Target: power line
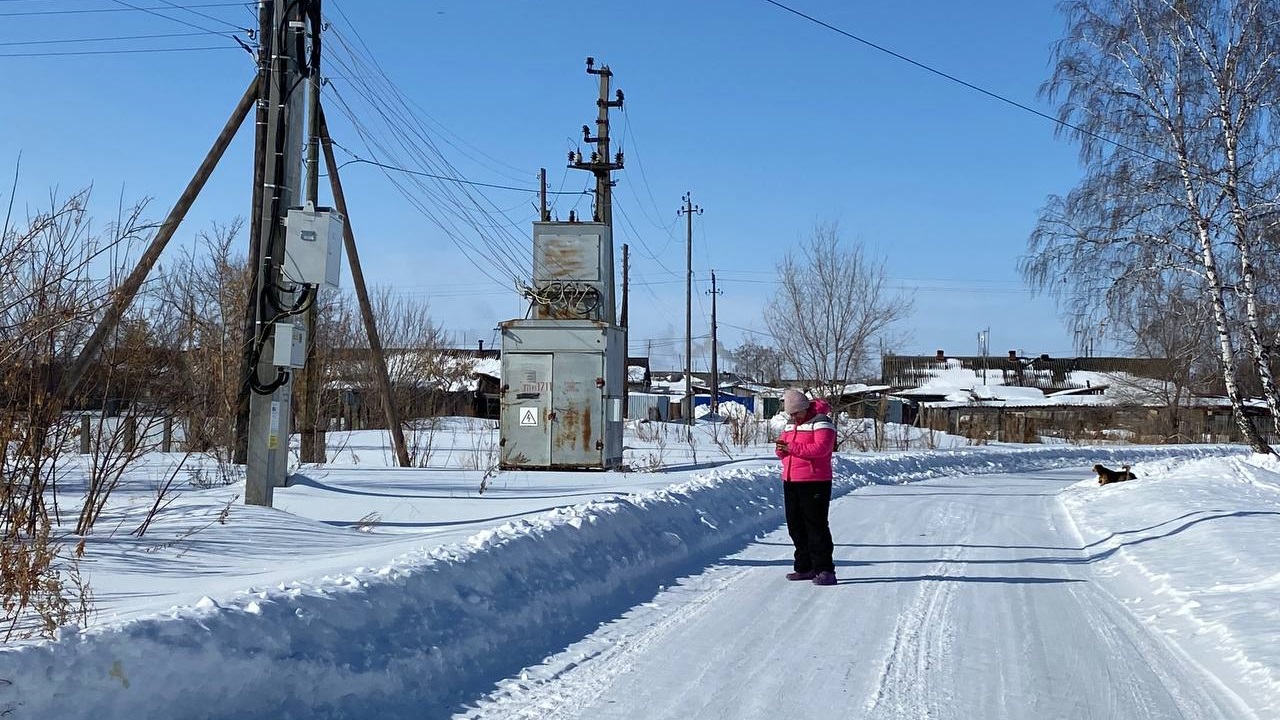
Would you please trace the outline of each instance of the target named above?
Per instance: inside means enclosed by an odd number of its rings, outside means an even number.
[[[763,0],[765,2],[843,36],[952,82],[1061,126],[1161,165],[1181,170],[1178,164],[1167,159],[1161,158],[1057,117],[1048,114],[1012,99],[964,80],[851,33],[775,0]],[[1196,177],[1212,185],[1227,188],[1229,183],[1198,173],[1193,173]]]
[[[252,38],[256,31],[251,28],[245,28],[236,24],[218,17],[193,9],[194,6],[182,6],[168,0],[159,0],[168,6],[178,10],[182,10],[197,16],[232,27],[239,31],[242,30],[249,33]],[[249,3],[241,3],[247,6]]]
[[[388,158],[405,158],[388,164],[403,167],[413,164],[429,174],[461,180],[463,174],[446,158],[425,126],[422,113],[395,85],[373,57],[357,30],[351,26],[363,50],[359,50],[335,28],[331,30],[342,52],[331,56],[339,70],[349,75],[371,75],[373,81],[351,84],[352,89],[366,101],[373,117],[385,127],[377,133],[359,118],[348,113],[349,119],[370,152]],[[412,204],[444,230],[478,267],[475,257],[484,258],[508,275],[516,285],[527,266],[528,253],[510,230],[510,220],[487,196],[469,193],[471,186],[436,179],[438,187],[432,188],[413,175],[404,176],[417,186],[418,193],[412,193],[387,172],[388,178]],[[470,226],[489,252],[481,251],[468,240],[452,218],[439,214],[417,195],[424,195],[434,201],[434,206],[451,206],[457,219]],[[506,216],[507,224],[495,222],[493,215]],[[346,102],[338,95],[346,110]]]
[[[166,15],[156,11],[158,9],[141,7],[122,0],[111,0],[115,3],[131,10],[141,11],[154,16],[196,29],[208,32],[214,32],[200,25]],[[168,0],[162,0],[171,8],[179,10],[190,10],[189,7],[176,5]],[[245,47],[243,43],[235,36],[224,32],[217,33],[235,41]],[[245,32],[252,38],[255,31],[231,25],[239,30]],[[200,14],[204,17],[213,17],[208,15]]]
[[[78,43],[109,42],[131,40],[161,39],[212,35],[225,35],[221,31],[203,30],[198,32],[113,36],[108,36],[88,38],[77,38],[51,39],[27,41],[10,41],[0,42],[0,46],[17,46]]]
[[[480,182],[445,176],[410,169],[360,158],[349,150],[336,142],[332,143],[354,157],[343,163],[338,168],[351,164],[366,164],[403,173],[463,184],[491,188],[533,193],[540,192],[533,188],[525,188]],[[549,190],[547,194],[566,195],[574,195],[591,194],[590,191],[553,191]]]
[[[189,10],[193,8],[230,7],[248,6],[252,3],[240,2],[224,2],[222,3],[209,3],[184,6],[172,5],[168,7],[144,7],[128,6],[120,8],[100,8],[69,10],[57,10],[21,11],[0,13],[0,17],[45,16],[58,15],[94,14],[137,11],[149,12],[151,11],[173,9]]]
[[[472,213],[477,210],[488,215],[477,198],[466,192],[467,185],[438,180],[439,188],[435,190],[417,179],[421,176],[405,175],[417,185],[418,193],[411,192],[394,176],[384,169],[384,173],[405,198],[449,236],[472,264],[487,277],[500,285],[518,284],[524,265],[507,227],[490,223],[490,233],[484,230],[487,218],[475,218]],[[341,33],[334,30],[339,47],[347,50],[349,63],[363,64],[376,72],[382,83],[352,84],[353,88],[368,104],[374,116],[382,121],[394,137],[389,141],[380,138],[366,125],[332,84],[326,86],[334,95],[347,118],[370,152],[394,156],[396,146],[413,156],[424,167],[450,172],[445,177],[459,178],[459,174],[443,155],[411,114],[405,115],[404,97],[374,61],[364,62],[344,40]],[[436,206],[452,206],[456,218],[469,225],[490,251],[485,253],[473,244],[451,218],[436,211]],[[504,283],[480,265],[482,257],[510,279],[511,283]],[[451,193],[454,185],[465,190],[460,198]],[[329,57],[342,64],[341,53]],[[430,204],[422,201],[421,194],[436,202]]]
[[[1026,294],[1032,292],[1027,288],[1009,287],[1005,288],[975,285],[958,285],[924,286],[908,284],[909,278],[899,279],[889,278],[894,281],[885,285],[885,289],[890,290],[920,292],[957,292],[983,294]],[[763,285],[779,285],[782,281],[775,279],[763,279],[729,278],[733,283]],[[724,277],[730,273],[717,271],[719,276]]]
[[[224,51],[229,50],[240,50],[241,48],[228,45],[218,45],[220,46],[172,48],[146,48],[88,51],[33,52],[25,53],[6,53],[0,54],[2,58],[32,57],[75,56],[121,54],[137,54],[175,52],[190,52],[216,50]]]
[[[623,108],[623,120],[622,137],[619,143],[619,151],[625,150],[626,142],[631,141],[631,155],[634,159],[640,172],[641,179],[651,204],[656,213],[656,217],[661,218],[662,214],[654,197],[644,169],[644,165],[638,154],[637,143],[634,130],[630,123],[630,113],[627,108]],[[674,219],[671,224],[665,226],[661,224],[660,220],[654,220],[648,209],[643,204],[634,188],[634,183],[625,183],[631,192],[647,221],[652,225],[662,230],[666,230],[679,221]]]

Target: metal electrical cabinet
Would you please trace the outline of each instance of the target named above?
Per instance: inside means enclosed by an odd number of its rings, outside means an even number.
[[[602,321],[529,319],[502,322],[502,389],[500,423],[500,469],[612,469],[622,464],[622,396],[624,377],[623,331]]]
[[[608,226],[600,223],[534,222],[533,285],[537,290],[532,310],[534,319],[580,319],[601,320],[612,323],[615,316],[614,302],[612,237]]]

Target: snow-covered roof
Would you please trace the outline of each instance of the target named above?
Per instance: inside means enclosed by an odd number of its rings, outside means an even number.
[[[629,365],[627,368],[627,376],[628,382],[635,383],[643,383],[645,379],[646,370],[643,366],[633,365]]]
[[[679,394],[684,392],[685,382],[683,378],[674,381],[665,379],[661,380],[651,379],[650,385],[653,390],[664,390]],[[695,389],[705,390],[709,389],[709,385],[695,376],[691,378],[691,387]]]
[[[1039,388],[1005,385],[1005,374],[997,371],[986,372],[962,367],[960,360],[948,360],[944,368],[921,370],[929,376],[921,386],[894,394],[905,397],[942,397],[927,404],[933,407],[981,404],[997,404],[1006,407],[1047,406],[1132,405],[1163,405],[1168,402],[1169,390],[1165,381],[1119,372],[1072,371],[1066,374],[1066,382],[1080,387],[1046,393]]]
[[[501,360],[497,358],[482,358],[474,361],[472,372],[477,375],[483,375],[501,380]]]
[[[478,387],[478,376],[486,376],[501,380],[501,360],[496,358],[478,358],[467,356],[443,355],[434,350],[396,350],[385,354],[388,375],[392,382],[399,385],[432,386],[451,392],[475,391]],[[338,377],[326,383],[326,387],[333,389],[351,388],[359,374],[369,361],[363,360],[344,364],[346,368],[339,368],[333,373]]]

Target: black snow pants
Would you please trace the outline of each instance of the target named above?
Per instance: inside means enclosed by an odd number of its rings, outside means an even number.
[[[795,547],[793,569],[798,572],[811,572],[834,571],[834,545],[829,526],[828,515],[832,489],[832,481],[783,481],[785,515],[789,534]]]

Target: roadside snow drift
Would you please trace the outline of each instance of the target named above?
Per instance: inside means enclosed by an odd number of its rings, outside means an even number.
[[[754,463],[712,471],[664,489],[559,509],[480,532],[460,544],[388,558],[386,565],[216,598],[164,614],[85,630],[65,628],[56,640],[0,648],[0,713],[7,717],[112,720],[143,718],[217,718],[438,717],[500,678],[559,649],[672,582],[783,523],[776,463]],[[1173,448],[992,448],[837,458],[837,496],[863,485],[902,483],[946,475],[1004,473],[1109,462],[1197,458],[1242,452],[1240,448],[1185,446]],[[1100,516],[1097,526],[1081,525],[1086,540],[1106,534],[1106,517]],[[1088,515],[1083,494],[1074,507]]]

